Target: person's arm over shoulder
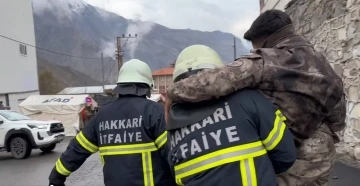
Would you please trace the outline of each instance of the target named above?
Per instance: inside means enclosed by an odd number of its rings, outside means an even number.
[[[167,142],[167,133],[163,106],[160,105],[153,108],[151,119],[152,135],[154,136],[155,144],[157,148],[160,152],[164,159],[167,160],[168,152],[169,154],[170,149]]]
[[[288,170],[294,163],[296,161],[297,153],[293,137],[291,133],[288,129],[285,123],[286,119],[282,114],[281,111],[276,109],[275,105],[269,100],[259,92],[255,92],[257,93],[252,94],[253,100],[252,100],[255,106],[255,112],[250,113],[254,119],[257,124],[259,135],[264,147],[265,147],[270,158],[274,169],[276,174],[279,174]]]
[[[206,69],[194,75],[175,83],[167,89],[167,95],[171,100],[175,101],[198,102],[211,99],[215,97],[217,98],[223,96],[225,96],[238,90],[243,88],[256,86],[260,81],[262,77],[263,70],[264,64],[261,56],[257,54],[253,54],[241,57],[235,61],[227,64],[223,67],[212,69]]]
[[[63,185],[66,179],[70,174],[78,169],[86,160],[90,155],[98,151],[98,140],[96,131],[95,126],[96,128],[96,117],[89,121],[89,124],[73,139],[72,139],[65,152],[60,156],[50,174],[49,179],[50,185],[59,186]]]
[[[345,96],[343,93],[342,97],[330,113],[324,120],[324,123],[334,132],[338,132],[344,129],[346,125],[345,121],[346,115],[346,103]]]

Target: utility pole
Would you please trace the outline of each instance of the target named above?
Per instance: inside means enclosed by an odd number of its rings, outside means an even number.
[[[102,79],[103,91],[105,91],[105,83],[104,70],[104,66],[103,53],[101,53],[101,57],[102,67]]]
[[[137,38],[137,34],[134,35],[136,36],[132,36],[130,33],[127,37],[125,34],[121,34],[123,35],[119,37],[117,37],[117,47],[116,56],[118,63],[118,72],[119,72],[121,67],[123,64],[123,52],[121,44],[121,41],[124,39],[128,40],[129,39],[133,38]]]
[[[233,50],[234,55],[234,59],[235,61],[237,57],[236,56],[236,38],[235,36],[233,42],[233,46],[234,52]]]

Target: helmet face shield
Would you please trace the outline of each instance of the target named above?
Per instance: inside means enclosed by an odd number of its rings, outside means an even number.
[[[189,74],[188,72],[192,71],[196,71],[206,69],[213,69],[218,67],[225,66],[224,65],[219,55],[212,49],[206,46],[202,45],[193,45],[184,49],[179,55],[176,61],[175,67],[173,75],[173,80],[179,80],[178,76],[184,77],[183,73]],[[184,78],[179,78],[182,79]]]
[[[203,70],[204,69],[196,69],[198,70],[193,70],[186,72],[183,73],[178,75],[173,81],[175,83],[183,79],[187,78],[192,75],[194,75]]]
[[[184,79],[192,75],[194,75],[201,71],[205,69],[213,69],[218,67],[220,67],[212,63],[200,63],[200,64],[192,68],[191,67],[187,69],[183,68],[177,70],[179,71],[174,72],[174,74],[177,74],[173,81],[174,82],[181,81],[179,80]]]
[[[217,67],[218,67],[220,66],[213,64],[215,63],[203,63],[198,65],[194,68],[199,69],[213,69]]]

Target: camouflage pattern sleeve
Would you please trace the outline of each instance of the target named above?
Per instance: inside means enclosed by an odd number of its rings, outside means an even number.
[[[229,63],[223,67],[212,69],[206,69],[202,71],[195,75],[193,75],[174,84],[168,88],[167,92],[167,96],[174,101],[197,102],[209,100],[215,97],[216,98],[227,95],[241,89],[248,87],[254,87],[261,81],[264,65],[263,61],[260,55],[255,54],[251,54],[240,58],[233,62]]]
[[[328,125],[330,129],[334,132],[338,132],[344,129],[346,124],[345,122],[346,116],[346,102],[344,94],[341,99],[336,105],[328,117],[324,119],[324,123]]]

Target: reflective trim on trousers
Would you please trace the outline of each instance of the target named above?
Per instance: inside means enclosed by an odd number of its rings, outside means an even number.
[[[149,143],[135,144],[129,145],[125,145],[107,146],[99,147],[100,155],[112,155],[131,154],[142,153],[147,152],[156,151],[157,149],[154,142]]]
[[[143,174],[144,182],[144,186],[154,186],[153,170],[152,163],[152,159],[151,152],[143,152],[142,155]]]
[[[284,122],[286,119],[280,111],[281,110],[277,110],[275,114],[276,114],[276,117],[274,122],[274,126],[272,130],[270,132],[268,136],[263,142],[264,145],[266,149],[270,151],[276,147],[283,137],[285,129],[286,129],[286,125]]]
[[[254,158],[249,158],[240,161],[240,169],[241,175],[242,185],[251,186],[257,186],[257,181],[256,170],[254,162]]]
[[[158,149],[159,149],[166,143],[167,139],[167,131],[163,132],[155,141],[155,143]]]
[[[175,166],[175,173],[176,179],[181,179],[185,177],[190,176],[209,169],[229,163],[236,162],[242,160],[259,156],[266,154],[266,150],[263,146],[261,140],[256,142],[235,146],[220,150],[210,153],[180,164]]]
[[[77,142],[85,149],[92,153],[94,153],[98,151],[99,149],[96,145],[92,144],[83,134],[81,131],[76,137]]]
[[[65,168],[60,159],[61,158],[59,158],[56,163],[55,167],[57,172],[60,174],[65,175],[63,176],[68,176],[72,173],[67,169]]]

